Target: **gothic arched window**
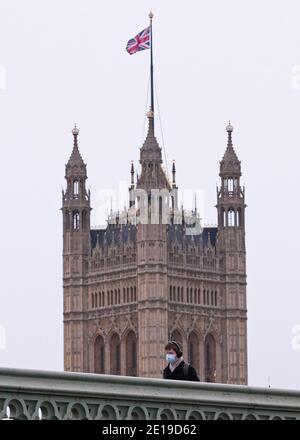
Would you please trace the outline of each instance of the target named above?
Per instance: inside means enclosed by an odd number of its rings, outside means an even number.
[[[182,344],[183,340],[181,333],[177,330],[174,330],[171,336],[171,340],[173,340],[177,342],[182,348]]]
[[[79,190],[79,184],[77,179],[76,178],[73,182],[73,196],[76,198],[78,198]]]
[[[215,382],[216,378],[216,343],[214,338],[212,334],[208,334],[205,339],[205,351],[204,349],[205,357],[205,381],[208,382]]]
[[[230,208],[228,211],[228,221],[227,225],[230,226],[234,226],[235,224],[234,220],[235,212],[233,208]]]
[[[96,339],[94,345],[94,369],[95,373],[100,373],[104,374],[105,372],[105,347],[103,338],[100,334]]]
[[[120,375],[121,373],[121,364],[120,339],[118,334],[114,333],[110,341],[110,358],[111,370],[111,374]]]
[[[79,211],[74,211],[73,214],[73,229],[75,230],[79,230],[80,224],[80,216]]]
[[[68,230],[70,229],[70,213],[67,209],[67,211],[65,211],[65,229]]]
[[[86,229],[87,225],[87,214],[85,210],[82,213],[82,228],[85,229]]]
[[[242,217],[241,208],[238,208],[237,211],[237,226],[241,226],[243,225],[242,222]]]
[[[197,335],[194,331],[189,335],[188,342],[188,362],[198,370],[199,370],[199,340]]]
[[[230,177],[228,179],[228,191],[233,191],[233,179],[234,178]]]
[[[129,376],[137,376],[137,341],[135,333],[131,330],[127,335],[126,340],[126,375]]]
[[[227,225],[226,220],[226,212],[224,208],[222,210],[222,226],[226,226]]]

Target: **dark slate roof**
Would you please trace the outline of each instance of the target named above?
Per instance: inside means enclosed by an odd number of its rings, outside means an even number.
[[[136,225],[109,225],[104,229],[92,229],[90,232],[92,249],[96,246],[98,235],[100,246],[109,245],[113,242],[116,244],[120,244],[128,242],[135,242],[136,238]],[[195,244],[197,245],[201,243],[207,246],[208,240],[208,234],[210,234],[211,245],[216,246],[217,227],[204,227],[201,234],[195,235],[187,235],[185,232],[185,227],[180,224],[178,225],[168,225],[167,228],[168,241],[175,241],[186,244]]]
[[[206,246],[208,239],[208,234],[210,234],[210,240],[212,245],[215,246],[216,242],[218,228],[216,227],[204,227],[203,230],[203,234],[202,232],[203,237],[203,241]]]
[[[90,231],[91,241],[91,245],[93,249],[97,243],[97,238],[98,236],[100,246],[109,245],[113,242],[116,244],[124,243],[129,241],[134,242],[136,238],[136,226],[132,225],[113,225],[109,224],[105,229],[91,229]]]
[[[168,231],[167,229],[168,237],[168,241],[176,241],[181,243],[183,242],[186,244],[198,244],[202,243],[207,246],[208,240],[208,234],[210,234],[210,240],[212,245],[215,246],[216,242],[217,231],[218,227],[204,227],[201,234],[193,235],[189,235],[185,233],[185,227],[180,224],[173,224],[168,226]]]

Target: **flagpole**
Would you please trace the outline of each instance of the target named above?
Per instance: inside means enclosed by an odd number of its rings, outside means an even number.
[[[154,15],[152,11],[149,12],[150,26],[150,76],[151,96],[151,104],[150,109],[153,113],[154,115],[154,95],[153,76],[153,43],[152,24],[152,20]]]

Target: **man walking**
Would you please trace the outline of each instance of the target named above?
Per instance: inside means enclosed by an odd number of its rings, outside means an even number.
[[[165,347],[166,353],[166,360],[168,364],[166,368],[163,371],[163,378],[166,379],[179,380],[196,381],[200,381],[197,373],[194,367],[184,361],[182,351],[179,345],[176,341],[169,341]]]

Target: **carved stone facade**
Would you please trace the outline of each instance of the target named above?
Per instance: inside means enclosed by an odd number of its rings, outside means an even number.
[[[226,151],[220,163],[221,184],[217,191],[218,226],[201,228],[196,208],[190,215],[178,206],[174,164],[171,183],[163,171],[161,150],[155,138],[153,113],[148,113],[149,127],[147,137],[140,151],[141,175],[135,179],[135,172],[132,165],[129,207],[124,212],[112,214],[105,229],[90,229],[90,193],[86,191],[87,170],[78,148],[78,128],[73,129],[74,144],[71,156],[66,166],[67,187],[62,196],[63,230],[64,345],[64,366],[66,371],[89,372],[160,378],[165,364],[165,344],[171,338],[182,344],[185,359],[195,366],[202,381],[242,384],[247,384],[247,339],[245,223],[244,189],[240,185],[241,167],[232,144],[232,125],[227,126],[228,139]]]

